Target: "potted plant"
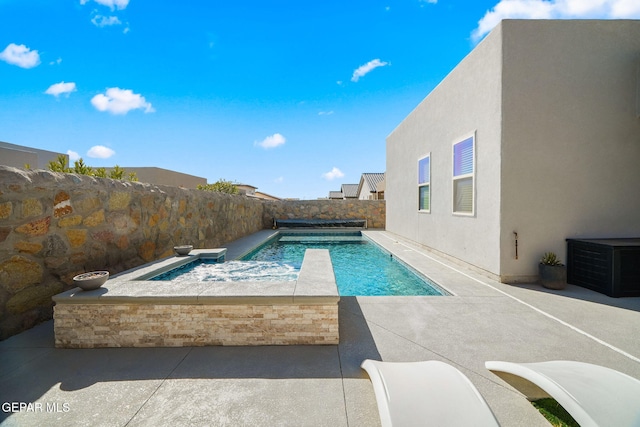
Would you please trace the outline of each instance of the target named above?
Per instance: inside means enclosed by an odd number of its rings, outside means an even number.
[[[546,252],[541,259],[539,265],[539,275],[541,284],[546,288],[550,289],[559,290],[566,288],[566,271],[565,267],[554,252]]]

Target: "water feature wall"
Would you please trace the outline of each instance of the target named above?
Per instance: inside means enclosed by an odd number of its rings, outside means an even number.
[[[254,198],[173,187],[96,178],[38,170],[30,171],[0,166],[0,339],[4,339],[52,317],[52,296],[73,287],[72,279],[76,274],[97,269],[109,271],[113,274],[171,255],[173,246],[181,244],[191,244],[196,248],[214,248],[273,225],[273,218],[317,218],[321,219],[366,218],[370,228],[384,228],[385,201],[312,200],[308,201],[264,201]]]

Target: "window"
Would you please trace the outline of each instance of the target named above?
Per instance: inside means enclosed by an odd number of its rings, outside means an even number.
[[[463,214],[474,215],[474,192],[475,170],[475,139],[473,135],[453,145],[453,212],[459,214]]]
[[[418,160],[418,192],[419,200],[418,204],[419,208],[419,211],[426,212],[430,212],[430,153],[428,155]]]

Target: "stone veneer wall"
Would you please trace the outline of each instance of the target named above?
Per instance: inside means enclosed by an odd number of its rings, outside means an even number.
[[[386,205],[384,200],[348,200],[288,200],[273,202],[265,202],[264,213],[264,217],[265,227],[272,227],[274,218],[279,219],[367,219],[368,228],[372,228],[385,229]]]
[[[165,186],[127,182],[39,170],[27,171],[0,165],[0,341],[52,317],[52,296],[73,287],[72,279],[76,274],[93,270],[107,270],[114,274],[173,254],[172,247],[179,244],[193,244],[194,248],[214,248],[273,225],[273,218],[311,218],[324,219],[367,218],[370,228],[385,228],[385,201],[316,200],[310,201],[264,201],[244,196],[238,196]]]
[[[63,348],[137,347],[173,347],[219,345],[322,345],[339,344],[338,305],[306,305],[302,304],[272,305],[229,305],[151,304],[147,305],[127,304],[100,305],[96,304],[59,304],[54,307],[56,346]],[[82,320],[91,319],[88,323]]]

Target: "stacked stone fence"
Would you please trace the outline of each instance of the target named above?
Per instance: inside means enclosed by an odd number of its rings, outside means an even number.
[[[370,228],[384,228],[385,214],[384,201],[344,201],[324,200],[302,201],[265,201],[244,196],[60,173],[41,170],[28,171],[0,165],[0,341],[52,317],[52,296],[73,287],[73,276],[87,271],[106,270],[113,274],[162,258],[173,255],[173,246],[190,243],[196,248],[216,248],[244,236],[273,226],[273,218],[344,219],[367,219]]]
[[[265,202],[264,211],[264,222],[267,227],[272,226],[274,219],[322,219],[326,220],[341,219],[366,219],[368,228],[372,228],[381,229],[385,228],[385,216],[386,218],[385,202],[380,200],[330,200],[288,200],[273,202]]]

